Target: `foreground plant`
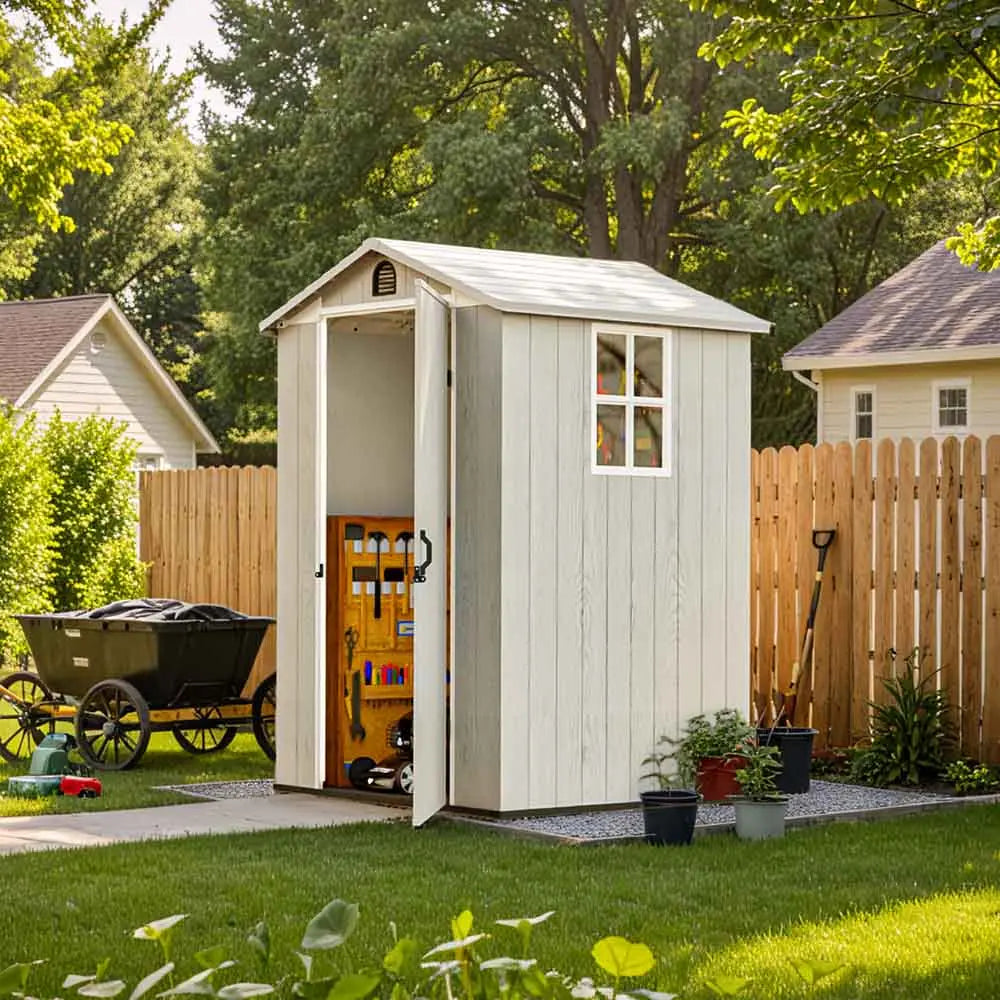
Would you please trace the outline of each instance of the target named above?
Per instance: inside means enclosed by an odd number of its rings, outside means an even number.
[[[649,946],[612,935],[595,942],[590,954],[607,981],[597,985],[591,977],[574,978],[552,970],[543,970],[530,954],[533,929],[553,916],[554,910],[532,917],[495,920],[498,938],[516,932],[517,953],[486,957],[482,952],[495,933],[474,930],[474,916],[468,909],[451,921],[451,938],[422,953],[415,939],[398,936],[395,924],[390,924],[392,946],[378,967],[336,971],[330,955],[350,938],[359,920],[359,906],[338,899],[330,902],[307,925],[297,955],[303,970],[299,978],[285,976],[276,982],[235,981],[223,984],[238,963],[227,958],[222,947],[203,947],[191,956],[198,970],[177,983],[173,944],[174,929],[187,917],[181,913],[154,921],[133,931],[132,938],[157,943],[163,963],[139,981],[127,995],[127,1000],[191,996],[210,997],[219,1000],[248,1000],[273,994],[305,1000],[425,1000],[633,1000],[675,1000],[680,995],[643,988],[623,990],[623,981],[648,976],[657,964]],[[111,959],[105,959],[92,974],[70,974],[62,980],[63,997],[74,995],[95,1000],[126,999],[127,983],[109,977]],[[0,972],[0,996],[37,1000],[26,993],[31,972],[45,960],[15,964]],[[268,926],[261,921],[250,932],[246,939],[262,978],[267,978],[272,958]],[[845,967],[838,964],[795,959],[791,964],[800,978],[811,986]],[[703,982],[705,987],[719,997],[743,993],[751,981],[721,973]]]

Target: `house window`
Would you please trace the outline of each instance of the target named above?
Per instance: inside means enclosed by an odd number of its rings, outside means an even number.
[[[967,430],[969,425],[969,383],[965,381],[956,383],[934,383],[935,427],[937,432],[950,433]]]
[[[854,440],[872,439],[874,435],[874,400],[875,396],[874,389],[870,387],[860,387],[853,390],[854,410]]]
[[[668,475],[670,470],[670,425],[667,390],[670,367],[670,339],[667,331],[610,327],[596,329],[594,337],[592,403],[592,425],[593,471],[605,474]]]
[[[160,469],[161,465],[161,456],[157,455],[141,454],[136,456],[133,464],[133,468],[136,472],[151,471],[156,471]]]

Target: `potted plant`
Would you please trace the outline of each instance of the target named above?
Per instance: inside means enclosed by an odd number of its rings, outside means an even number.
[[[777,777],[781,770],[780,752],[778,747],[761,743],[755,739],[747,739],[733,756],[739,763],[736,778],[741,794],[729,797],[735,808],[735,821],[737,837],[750,841],[783,837],[789,798],[778,789]]]
[[[689,719],[678,738],[662,737],[656,746],[663,748],[646,760],[649,764],[658,757],[675,762],[679,778],[683,784],[695,787],[705,802],[725,801],[727,797],[738,792],[734,774],[740,762],[731,756],[742,743],[752,735],[753,729],[738,710],[726,708],[716,711],[711,718],[702,713]]]
[[[667,767],[672,758],[670,753],[655,750],[642,762],[655,768],[641,777],[656,780],[657,789],[640,792],[643,811],[645,842],[657,845],[686,845],[692,841],[699,797],[695,788],[676,787],[677,776],[668,772]]]

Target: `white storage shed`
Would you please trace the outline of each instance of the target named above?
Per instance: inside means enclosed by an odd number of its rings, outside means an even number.
[[[371,239],[262,322],[278,344],[278,660],[276,784],[286,788],[392,786],[413,792],[413,823],[420,825],[445,805],[503,815],[636,800],[644,758],[658,737],[696,713],[731,705],[747,711],[749,692],[749,553],[750,337],[770,324],[637,263]]]

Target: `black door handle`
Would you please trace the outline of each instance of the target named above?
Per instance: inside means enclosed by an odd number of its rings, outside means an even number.
[[[414,584],[426,582],[426,571],[432,562],[432,556],[433,546],[425,531],[422,528],[419,533],[419,539],[424,544],[426,551],[426,557],[425,561],[419,564],[415,565],[413,580]]]

